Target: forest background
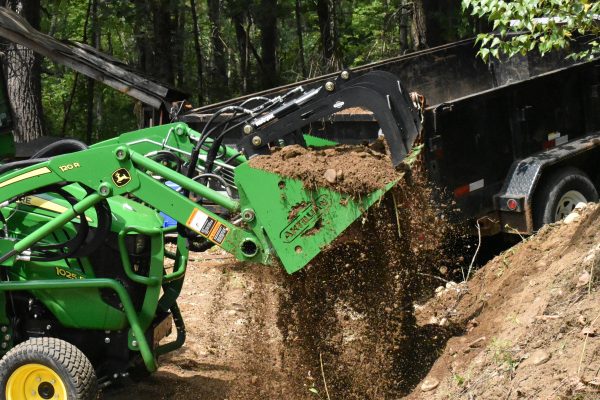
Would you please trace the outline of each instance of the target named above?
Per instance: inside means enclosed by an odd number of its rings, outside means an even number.
[[[57,38],[83,42],[115,57],[145,74],[189,93],[191,103],[199,106],[333,71],[346,67],[351,67],[472,36],[483,29],[472,18],[463,15],[460,0],[139,0],[5,0],[0,3],[20,13],[36,28]],[[70,69],[39,57],[16,45],[3,42],[2,56],[8,79],[22,80],[21,93],[13,90],[10,101],[19,105],[16,118],[27,119],[27,130],[20,133],[20,140],[26,140],[42,135],[74,137],[89,142],[105,139],[136,128],[135,103],[130,97],[78,74]]]

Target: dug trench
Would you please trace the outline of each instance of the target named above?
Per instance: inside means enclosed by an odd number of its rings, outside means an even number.
[[[456,284],[462,268],[468,267],[474,248],[462,247],[464,233],[446,222],[451,209],[433,202],[430,190],[415,168],[416,173],[401,177],[402,182],[302,271],[291,276],[271,267],[239,264],[216,249],[197,254],[189,267],[180,303],[188,328],[188,343],[179,351],[163,358],[160,372],[132,386],[108,388],[105,399],[312,399],[455,398],[513,398],[548,387],[554,390],[561,382],[542,378],[557,373],[576,390],[592,390],[599,346],[594,340],[594,315],[580,286],[567,285],[551,303],[552,315],[564,313],[566,305],[576,304],[588,329],[585,373],[584,388],[577,389],[571,368],[564,371],[554,364],[568,355],[570,360],[578,358],[582,341],[571,327],[562,333],[576,349],[552,349],[552,370],[524,368],[519,387],[512,380],[534,349],[532,339],[524,345],[509,335],[516,321],[538,324],[537,313],[545,314],[538,301],[534,309],[510,301],[532,290],[529,281],[541,296],[557,287],[560,267],[549,268],[555,275],[545,278],[542,266],[527,270],[529,260],[547,260],[545,266],[552,266],[552,258],[569,252],[543,244],[559,242],[565,235],[589,258],[600,238],[597,228],[599,211],[583,213],[580,230],[573,225],[551,227],[493,260],[475,273],[470,281]],[[290,166],[286,175],[303,179],[306,185],[326,185],[355,195],[378,187],[383,181],[399,175],[382,164],[376,176],[368,166],[374,160],[389,161],[370,148],[347,148],[341,151],[313,152],[295,149],[291,155],[278,154]],[[573,255],[561,268],[572,275],[584,268],[593,274],[594,257],[584,265]],[[535,344],[537,349],[547,347],[562,325],[549,317],[548,331]],[[380,176],[353,185],[350,171],[359,168],[364,163],[364,177]],[[596,277],[588,280],[590,294],[597,300]],[[280,159],[273,166],[282,174],[282,164]],[[509,340],[496,336],[496,332],[509,336]],[[488,380],[479,379],[478,368]]]

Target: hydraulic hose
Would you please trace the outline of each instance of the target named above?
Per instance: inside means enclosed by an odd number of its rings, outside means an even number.
[[[37,151],[31,158],[32,159],[43,157],[52,157],[58,155],[70,153],[83,150],[88,149],[88,146],[84,143],[78,140],[72,139],[63,139],[56,142],[50,144]]]

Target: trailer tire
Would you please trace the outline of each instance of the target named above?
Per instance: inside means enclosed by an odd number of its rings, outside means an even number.
[[[533,218],[534,228],[538,229],[545,224],[556,222],[562,219],[572,211],[578,202],[597,202],[599,197],[596,189],[593,183],[583,171],[573,167],[566,167],[551,172],[546,176],[542,176],[542,181],[534,196],[533,213]]]
[[[0,400],[53,399],[57,394],[60,399],[77,400],[90,400],[97,399],[99,394],[98,385],[95,372],[89,360],[78,348],[67,342],[54,338],[43,337],[30,339],[18,345],[7,353],[0,361]]]

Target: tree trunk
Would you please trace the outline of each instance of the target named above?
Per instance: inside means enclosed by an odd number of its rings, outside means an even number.
[[[185,47],[184,45],[186,36],[185,31],[186,30],[185,23],[185,19],[186,11],[184,7],[174,9],[177,20],[177,28],[175,36],[176,40],[174,44],[175,54],[174,58],[176,75],[175,80],[176,86],[181,88],[185,87],[185,69],[184,65],[185,51]]]
[[[134,0],[135,8],[135,17],[133,29],[136,43],[138,58],[138,67],[142,72],[151,73],[152,57],[152,53],[150,35],[148,23],[148,17],[151,11],[150,4],[144,0]]]
[[[330,71],[339,69],[339,55],[338,34],[338,30],[335,6],[335,0],[316,0],[317,11],[321,40],[323,51],[324,64],[326,71]]]
[[[190,0],[191,13],[192,17],[193,30],[194,40],[194,44],[196,56],[197,69],[198,91],[198,106],[202,105],[204,96],[203,89],[203,66],[202,49],[200,43],[200,33],[197,13],[196,4],[195,0]]]
[[[154,57],[153,58],[154,76],[167,83],[174,84],[174,56],[175,50],[172,41],[173,33],[171,17],[172,17],[171,0],[153,0],[152,5],[153,35],[152,48]]]
[[[404,53],[408,51],[411,47],[411,43],[409,35],[410,28],[411,6],[411,0],[401,0],[400,2],[398,14],[399,16],[399,41],[400,53]]]
[[[93,135],[94,129],[94,111],[95,89],[95,82],[93,78],[87,78],[87,95],[86,124],[86,143],[92,143],[94,139]],[[95,49],[99,47],[100,35],[100,29],[98,19],[98,7],[97,0],[92,0],[90,16],[92,31],[92,45]]]
[[[256,17],[261,33],[261,57],[264,70],[262,76],[262,83],[263,89],[274,87],[278,83],[277,72],[277,61],[276,57],[277,39],[277,0],[261,0],[260,7],[260,15]]]
[[[74,79],[72,88],[70,94],[69,98],[65,107],[61,132],[61,136],[65,136],[67,125],[69,120],[70,114],[72,107],[77,88],[79,77],[80,76],[78,72],[74,72]],[[84,22],[83,28],[82,43],[87,44],[87,33],[89,20],[93,1],[96,0],[88,0],[87,10],[86,15]]]
[[[211,71],[211,80],[214,93],[219,93],[218,99],[222,99],[228,97],[228,87],[227,60],[224,45],[221,36],[221,14],[220,10],[221,2],[220,0],[207,0],[208,16],[210,24],[212,49],[213,64],[214,68]]]
[[[8,96],[12,107],[15,125],[15,142],[26,142],[44,135],[43,112],[41,98],[41,80],[40,76],[41,64],[39,57],[31,50],[23,46],[12,43],[8,43],[5,54],[5,59]],[[35,29],[39,29],[40,21],[40,0],[6,0],[6,6],[24,17]]]
[[[239,56],[240,70],[240,76],[242,85],[242,94],[246,94],[248,92],[249,62],[249,56],[248,33],[244,25],[247,19],[247,15],[242,4],[241,3],[230,3],[231,18],[234,25],[236,35],[237,47]]]
[[[413,0],[413,8],[411,30],[412,42],[413,46],[413,50],[423,49],[423,48],[427,47],[426,38],[426,21],[423,0]]]
[[[427,47],[426,40],[426,21],[423,0],[400,0],[399,19],[399,35],[400,49],[401,53],[408,51],[413,51]]]
[[[295,7],[296,29],[298,41],[300,70],[301,68],[302,76],[303,78],[307,78],[307,72],[305,60],[304,48],[303,37],[302,18],[300,0],[295,0]]]

